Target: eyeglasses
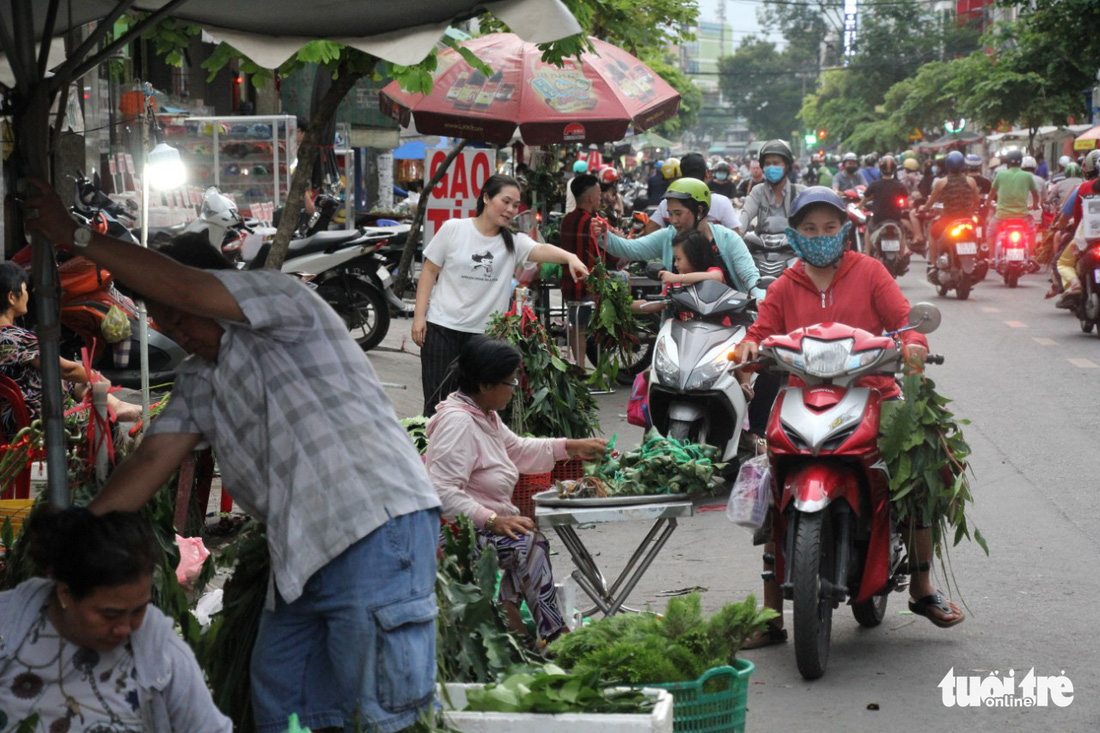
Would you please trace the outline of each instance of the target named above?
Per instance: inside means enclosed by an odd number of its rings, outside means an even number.
[[[514,389],[518,388],[520,384],[518,379],[507,381],[501,381],[499,384],[508,386]]]

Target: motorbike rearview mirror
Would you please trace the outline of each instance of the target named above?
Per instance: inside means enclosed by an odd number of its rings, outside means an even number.
[[[646,277],[653,280],[659,280],[659,274],[666,269],[662,262],[651,262],[646,265],[645,272]]]
[[[923,334],[927,334],[933,332],[939,328],[942,318],[941,313],[937,307],[930,303],[922,302],[912,306],[909,318],[909,327]]]

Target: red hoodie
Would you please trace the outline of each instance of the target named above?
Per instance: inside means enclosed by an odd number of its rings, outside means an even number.
[[[840,266],[827,291],[820,291],[809,277],[801,261],[785,271],[781,277],[769,286],[766,299],[760,303],[758,317],[744,339],[758,344],[770,335],[789,333],[800,328],[826,322],[835,322],[862,329],[876,335],[902,328],[907,325],[911,305],[881,262],[862,254],[847,251],[841,259]],[[901,393],[894,379],[884,376],[869,376],[858,381],[863,386],[878,389],[886,399]],[[900,335],[905,344],[929,346],[924,335],[911,330]]]

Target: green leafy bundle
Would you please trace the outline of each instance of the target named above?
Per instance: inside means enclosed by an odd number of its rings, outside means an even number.
[[[599,672],[609,682],[636,685],[697,680],[707,669],[732,663],[747,636],[763,629],[766,622],[778,615],[772,609],[756,607],[755,597],[750,595],[741,603],[728,604],[708,619],[702,615],[700,594],[694,593],[689,596],[671,599],[663,617],[646,613],[620,614],[600,620],[562,636],[550,646],[557,663],[577,674]]]
[[[583,379],[577,377],[562,358],[558,348],[530,309],[524,306],[521,311],[493,315],[486,335],[508,341],[519,349],[523,360],[520,370],[520,386],[509,405],[501,413],[501,417],[517,434],[578,439],[590,437],[599,429],[596,413],[596,404]]]
[[[444,531],[444,546],[437,573],[436,593],[439,612],[437,627],[437,654],[439,678],[451,682],[490,682],[511,666],[530,661],[532,657],[519,639],[506,628],[500,609],[494,598],[498,566],[496,548],[489,546],[478,552],[475,528],[467,517],[458,517],[454,531]]]
[[[604,482],[609,496],[700,493],[708,490],[716,471],[721,470],[725,464],[715,462],[719,451],[713,446],[682,442],[661,436],[655,429],[649,429],[641,447],[615,458],[609,450],[601,462],[585,464],[586,474],[597,477]]]
[[[615,382],[620,367],[631,362],[633,352],[638,346],[640,340],[637,335],[638,324],[631,307],[633,300],[628,284],[621,279],[608,273],[605,263],[601,260],[595,263],[586,282],[588,289],[594,300],[593,316],[589,326],[589,336],[599,348],[600,359],[589,381],[598,387],[605,389]]]
[[[402,419],[399,421],[411,437],[415,446],[420,454],[424,455],[427,449],[428,439],[426,433],[428,418],[422,415]]]
[[[901,524],[910,526],[927,525],[933,527],[933,541],[938,555],[949,532],[953,532],[953,544],[957,545],[963,538],[971,539],[971,528],[966,515],[966,506],[973,503],[968,471],[968,456],[972,452],[960,428],[969,421],[957,419],[947,406],[951,401],[935,392],[935,384],[921,373],[904,376],[902,387],[906,399],[884,403],[881,420],[879,446],[890,473],[890,488],[895,516]],[[972,538],[988,554],[987,542],[975,527]]]
[[[488,684],[483,689],[470,690],[467,695],[467,711],[557,714],[570,712],[607,714],[611,713],[644,714],[652,710],[655,699],[636,689],[616,689],[601,680],[600,671],[594,670],[579,674],[570,674],[552,663],[542,666],[524,666],[513,668],[495,684]]]

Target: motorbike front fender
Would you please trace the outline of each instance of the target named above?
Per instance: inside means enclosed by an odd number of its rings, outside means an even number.
[[[785,478],[780,510],[785,512],[791,503],[799,512],[814,513],[822,510],[835,500],[844,500],[856,515],[860,515],[861,507],[858,475],[849,467],[833,462],[821,462],[808,464],[790,473]]]

